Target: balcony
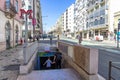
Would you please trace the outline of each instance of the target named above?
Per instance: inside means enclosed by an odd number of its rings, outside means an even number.
[[[5,4],[5,16],[10,19],[14,17],[17,12],[16,11],[15,6],[8,1],[6,1]]]

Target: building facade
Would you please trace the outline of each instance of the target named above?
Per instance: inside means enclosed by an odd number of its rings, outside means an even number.
[[[69,35],[74,36],[74,25],[75,27],[74,22],[74,4],[71,4],[73,5],[69,5],[71,6],[66,9],[66,10],[63,14],[63,23],[64,29],[63,27],[64,31],[63,29],[64,32],[63,32],[65,36]]]
[[[1,36],[0,41],[0,51],[13,47],[14,47],[18,44],[19,44],[20,39],[22,35],[21,34],[21,29],[22,23],[20,18],[19,17],[20,13],[20,9],[22,5],[22,4],[21,0],[1,0],[0,3],[0,20],[1,18],[0,25],[1,26],[0,33],[0,38]]]
[[[93,37],[101,35],[99,36],[103,36],[103,38],[109,40],[113,40],[115,32],[113,25],[114,25],[114,14],[115,12],[120,10],[119,8],[119,4],[118,4],[120,1],[118,0],[113,0],[115,1],[111,0],[88,0],[87,7],[88,7],[87,10],[87,15],[88,13],[87,20],[87,26],[89,37]],[[117,6],[117,10],[116,8]]]
[[[86,21],[87,11],[86,10],[87,8],[86,3],[87,5],[87,0],[76,0],[75,3],[75,10],[74,8],[75,12],[75,19],[74,17],[75,21],[74,20],[75,24],[74,31],[75,29],[74,33],[75,31],[75,36],[80,35],[85,38],[89,37],[87,35]]]

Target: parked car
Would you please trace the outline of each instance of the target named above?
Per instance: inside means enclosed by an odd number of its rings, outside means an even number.
[[[47,38],[47,34],[43,34],[42,37],[43,38]]]
[[[71,35],[67,35],[67,38],[72,38],[72,36]]]
[[[103,41],[103,36],[101,35],[97,36],[95,36],[95,40],[98,41]]]

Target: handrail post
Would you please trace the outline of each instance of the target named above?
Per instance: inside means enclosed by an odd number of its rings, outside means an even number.
[[[109,79],[107,80],[111,80],[111,73],[112,61],[109,61],[109,71],[108,76],[109,74]]]

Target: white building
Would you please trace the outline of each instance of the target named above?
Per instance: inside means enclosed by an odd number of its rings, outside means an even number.
[[[87,0],[76,0],[75,3],[75,33],[76,35],[74,36],[81,35],[82,37],[86,37],[87,36],[86,33],[87,30],[86,25],[86,18],[87,14],[86,10],[87,6],[86,8]]]
[[[67,28],[66,26],[68,34],[72,35],[73,37],[74,33],[74,4],[72,4],[67,10],[66,14],[67,13],[66,17],[67,15],[67,24],[66,22],[67,26]]]
[[[119,5],[120,1],[118,0],[88,0],[88,2],[87,7],[88,5],[87,14],[88,14],[87,19],[87,23],[88,33],[86,33],[90,36],[88,37],[92,37],[99,36],[100,35],[104,37],[104,39],[108,39],[109,40],[113,39],[115,30],[114,29],[113,24],[114,26],[114,13],[118,11],[120,11],[120,9]]]

